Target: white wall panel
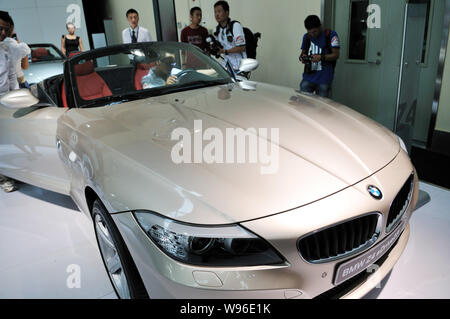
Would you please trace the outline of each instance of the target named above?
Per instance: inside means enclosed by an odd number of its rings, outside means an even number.
[[[156,41],[156,34],[154,13],[152,0],[107,0],[107,7],[108,13],[112,19],[112,25],[114,29],[114,39],[113,43],[108,44],[122,44],[122,30],[130,26],[129,25],[125,15],[128,9],[133,8],[139,12],[140,21],[139,25],[148,29],[151,35],[153,40]]]
[[[85,49],[89,49],[89,43],[86,26],[82,2],[81,0],[0,0],[0,10],[8,11],[12,17],[15,23],[15,28],[20,40],[30,44],[35,43],[51,43],[55,45],[59,48],[61,43],[61,36],[67,33],[66,26],[67,19],[73,12],[67,12],[67,7],[73,4],[80,7],[80,28],[78,28],[76,33],[82,38]]]

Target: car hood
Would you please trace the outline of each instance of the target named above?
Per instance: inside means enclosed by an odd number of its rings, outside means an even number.
[[[114,164],[103,163],[101,172],[95,178],[114,211],[123,211],[131,209],[148,209],[182,221],[204,224],[223,224],[250,220],[293,209],[331,195],[368,177],[389,163],[399,153],[399,144],[395,135],[385,128],[353,110],[326,99],[297,94],[294,90],[265,84],[258,84],[255,91],[244,91],[233,85],[201,89],[115,105],[111,107],[75,110],[68,112],[72,126],[91,139],[90,149],[95,149],[103,155],[92,155],[96,162],[112,160]],[[226,136],[226,128],[279,129],[279,139],[269,133],[259,135],[258,141],[266,141],[271,146],[279,145],[279,153],[271,159],[275,168],[271,174],[263,174],[261,168],[269,166],[258,163],[236,164],[208,164],[204,163],[178,164],[172,160],[172,150],[177,141],[171,141],[171,134],[175,128],[186,128],[192,135],[201,134],[199,127],[194,127],[194,120],[201,120],[203,133],[207,128],[217,128]],[[203,147],[209,143],[203,141]]]
[[[64,61],[52,61],[44,62],[30,63],[28,70],[24,70],[25,77],[30,84],[34,83],[38,83],[48,78],[56,75],[63,74],[63,65]]]

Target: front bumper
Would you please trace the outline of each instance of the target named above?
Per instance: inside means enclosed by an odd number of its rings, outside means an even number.
[[[311,232],[369,212],[380,212],[383,216],[383,230],[375,245],[382,241],[389,234],[385,234],[385,224],[391,203],[406,180],[414,169],[408,157],[403,151],[388,165],[377,173],[353,186],[314,203],[283,213],[247,222],[240,224],[268,241],[286,258],[287,262],[281,265],[270,266],[221,268],[191,266],[175,261],[159,250],[142,230],[135,220],[132,213],[113,214],[113,217],[129,249],[151,298],[188,298],[192,299],[227,298],[313,298],[333,289],[339,289],[334,286],[333,279],[338,265],[359,255],[321,264],[310,264],[302,258],[297,249],[297,240],[302,236]],[[406,227],[394,246],[386,255],[384,261],[377,270],[368,275],[361,281],[341,292],[339,298],[360,298],[372,290],[390,272],[405,248],[409,238],[410,230],[408,222],[416,204],[418,196],[418,178],[415,174],[415,183],[411,202],[405,213]],[[384,194],[382,200],[374,200],[367,192],[367,185],[377,185]]]

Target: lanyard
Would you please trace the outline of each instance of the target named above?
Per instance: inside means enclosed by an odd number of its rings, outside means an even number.
[[[137,40],[138,38],[139,30],[139,26],[135,29],[135,34]],[[133,31],[131,27],[129,28],[130,38],[131,40],[132,38],[132,31]]]

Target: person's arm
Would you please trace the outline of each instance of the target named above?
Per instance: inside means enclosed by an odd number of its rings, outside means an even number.
[[[66,55],[65,41],[65,37],[64,35],[61,39],[61,50],[64,55]]]
[[[29,67],[29,63],[28,56],[24,57],[21,61],[21,67],[23,70],[27,70]]]
[[[21,43],[17,37],[14,43],[13,41],[13,45],[14,49],[11,53],[16,61],[20,60],[21,62],[21,68],[26,70],[29,66],[28,60],[28,56],[31,52],[31,50],[27,44],[25,43]]]
[[[245,45],[243,46],[238,46],[228,50],[222,49],[221,48],[220,53],[224,54],[224,52],[225,54],[227,50],[229,54],[230,53],[239,53],[244,52],[246,51],[246,47]]]
[[[16,69],[12,59],[9,59],[8,64],[8,71],[9,89],[11,90],[15,90],[19,89],[19,84],[17,80],[17,78]]]
[[[79,44],[81,52],[84,52],[84,48],[81,37],[79,39]]]
[[[184,28],[181,32],[180,38],[180,42],[187,43],[188,43],[186,31],[186,28]]]
[[[23,57],[21,60],[21,68],[25,70],[27,70],[29,67],[29,63],[28,56],[31,52],[31,50],[27,44],[25,43],[20,43],[18,39],[17,41],[22,48],[22,51]]]
[[[340,48],[331,48],[332,53],[331,54],[323,55],[323,60],[326,61],[337,61],[339,59],[340,53]]]
[[[336,32],[332,31],[330,35],[331,39],[330,38],[331,52],[330,54],[325,54],[314,56],[313,61],[313,62],[326,61],[330,62],[338,60],[340,55],[340,41],[338,36]]]

